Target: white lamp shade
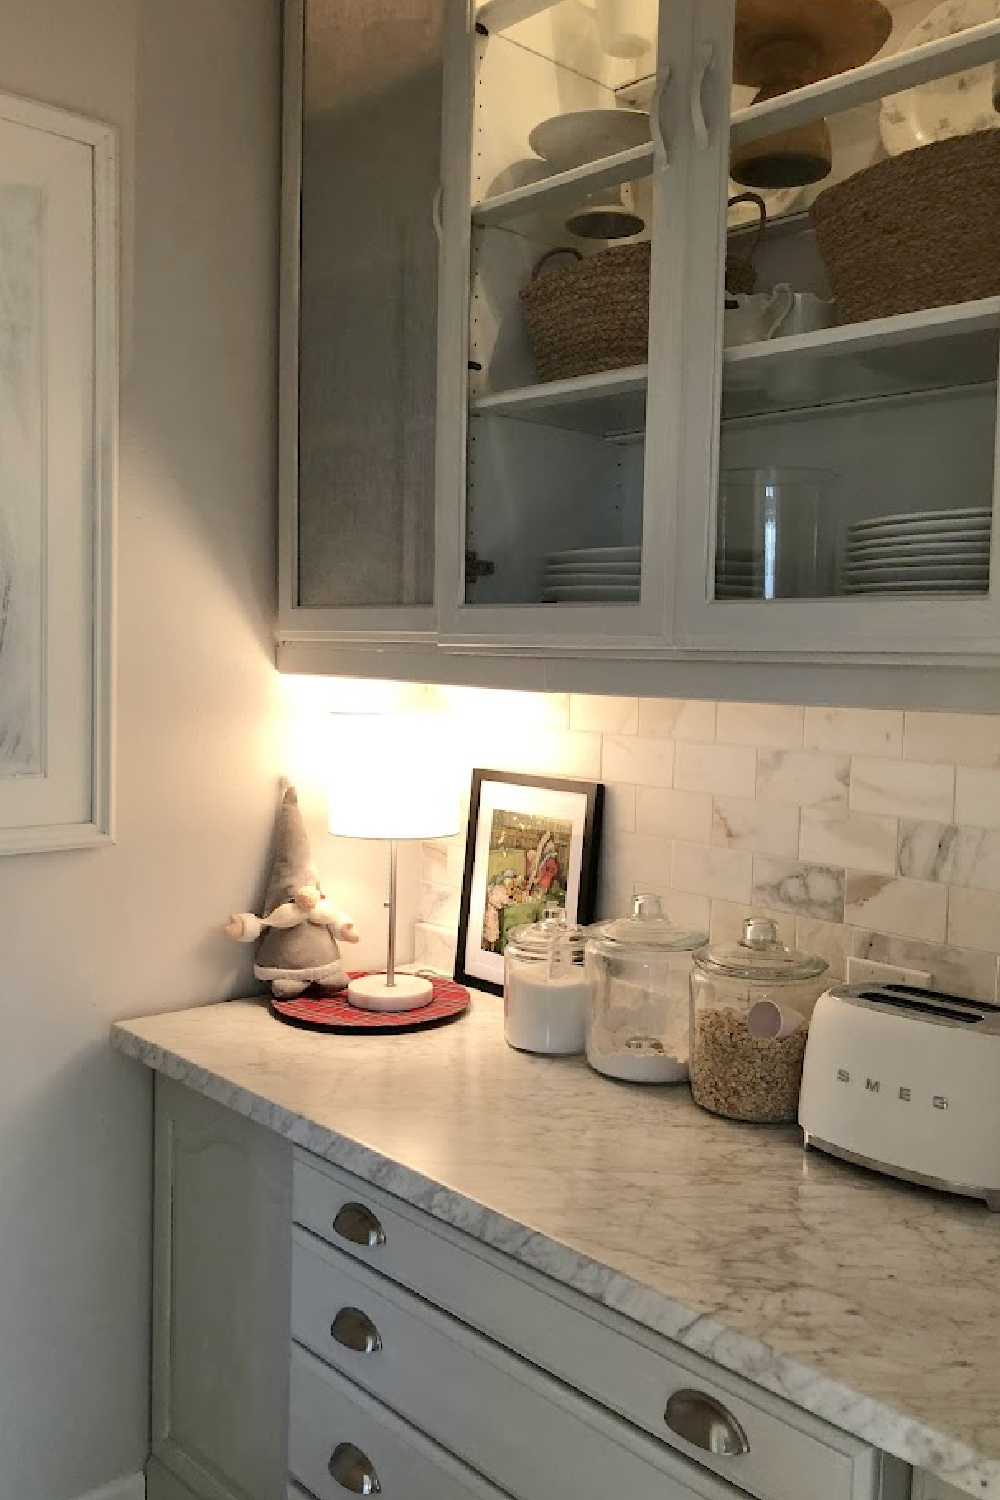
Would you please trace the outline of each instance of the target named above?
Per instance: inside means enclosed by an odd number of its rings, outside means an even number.
[[[427,839],[451,835],[459,830],[459,801],[455,771],[448,754],[448,726],[434,715],[403,714],[335,716],[328,801],[330,833],[345,837],[387,840]]]

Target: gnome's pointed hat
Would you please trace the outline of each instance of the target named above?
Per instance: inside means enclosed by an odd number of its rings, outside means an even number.
[[[318,873],[313,861],[308,837],[300,811],[295,787],[289,786],[285,791],[279,811],[276,829],[275,852],[264,905],[264,916],[269,915],[279,906],[291,900],[297,890],[304,886],[318,885]]]

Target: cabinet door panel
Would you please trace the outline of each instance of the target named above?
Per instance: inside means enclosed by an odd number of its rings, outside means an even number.
[[[686,182],[679,126],[687,105],[678,86],[687,71],[692,9],[689,2],[633,7],[639,23],[628,39],[608,34],[609,16],[564,0],[517,22],[517,8],[487,5],[477,26],[457,7],[447,50],[445,237],[441,324],[438,535],[439,594],[445,635],[471,640],[586,644],[610,638],[663,643],[670,606],[670,555],[676,506],[682,299],[678,296]]]
[[[291,1206],[291,1149],[286,1141],[160,1076],[156,1081],[155,1211],[153,1367],[153,1453],[165,1467],[207,1500],[277,1500],[284,1494],[289,1321],[288,1294]]]
[[[817,30],[811,76],[801,77],[802,56],[767,101],[753,95],[769,38],[754,33],[759,8],[707,0],[698,22],[717,62],[706,92],[708,138],[691,174],[691,240],[718,253],[689,261],[692,380],[715,397],[687,426],[679,633],[682,644],[749,649],[927,653],[996,651],[1000,593],[992,562],[997,486],[997,374],[1000,355],[1000,136],[991,57],[1000,58],[1000,23],[969,39],[962,30],[986,18],[971,0],[951,11],[918,2],[868,5],[868,19],[836,45],[815,15],[802,23]],[[755,252],[755,203],[725,207],[728,189],[758,188],[768,220]]]
[[[434,454],[438,245],[432,212],[440,178],[442,0],[379,1],[359,7],[348,0],[292,0],[287,11],[282,417],[283,599],[285,618],[294,627],[343,624],[339,612],[361,611],[373,628],[394,618],[407,624],[432,605],[434,561]]]

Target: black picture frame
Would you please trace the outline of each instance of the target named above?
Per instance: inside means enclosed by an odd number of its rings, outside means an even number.
[[[454,978],[460,983],[498,995],[503,993],[502,975],[507,913],[503,907],[498,908],[499,949],[484,946],[489,890],[521,910],[510,913],[510,919],[537,920],[541,904],[554,899],[543,880],[530,902],[511,902],[509,881],[528,878],[509,875],[506,882],[499,876],[489,885],[489,859],[496,851],[482,831],[484,815],[491,817],[490,830],[494,830],[496,816],[506,814],[515,822],[531,820],[540,828],[546,823],[545,798],[536,793],[551,792],[552,822],[562,835],[557,841],[543,830],[531,879],[536,881],[543,866],[556,873],[547,877],[558,883],[562,870],[558,850],[566,841],[567,813],[571,812],[564,901],[571,920],[583,926],[594,920],[604,803],[604,786],[600,783],[476,768],[472,776]],[[469,930],[474,908],[474,926]]]

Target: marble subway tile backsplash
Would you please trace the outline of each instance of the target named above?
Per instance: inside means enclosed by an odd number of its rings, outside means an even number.
[[[602,779],[608,791],[599,887],[599,916],[623,914],[641,888],[658,892],[674,920],[732,938],[749,911],[776,917],[785,941],[823,954],[840,980],[850,956],[929,971],[937,985],[979,998],[997,999],[1000,944],[1000,716],[954,714],[426,688],[422,702],[442,718],[442,734],[463,746],[465,764]],[[423,845],[417,903],[417,957],[448,968],[453,960],[465,835]]]

